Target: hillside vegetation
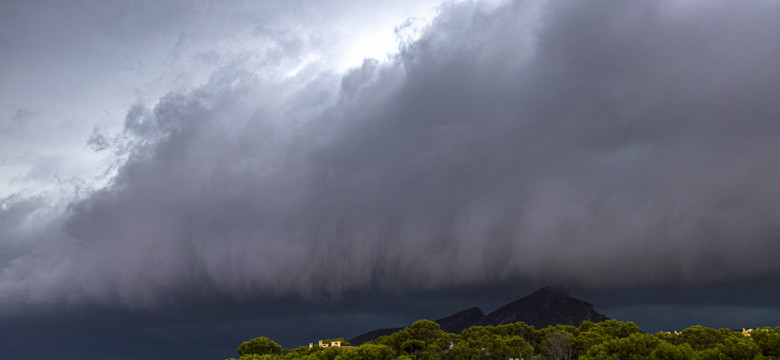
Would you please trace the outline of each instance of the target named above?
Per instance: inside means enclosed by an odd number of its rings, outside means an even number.
[[[780,359],[780,327],[765,327],[746,332],[693,326],[678,333],[667,333],[645,334],[634,323],[611,320],[596,323],[587,321],[577,327],[569,325],[558,325],[537,329],[522,322],[496,326],[472,326],[457,334],[442,331],[438,323],[427,320],[419,320],[410,326],[354,348],[344,341],[341,347],[320,348],[316,342],[313,347],[304,346],[292,349],[284,349],[270,339],[262,337],[245,342],[238,348],[239,360],[278,360],[295,359],[318,360],[390,360],[394,359],[459,360],[517,359],[562,360],[578,359],[587,360],[692,359],[709,360],[732,359],[739,360]]]

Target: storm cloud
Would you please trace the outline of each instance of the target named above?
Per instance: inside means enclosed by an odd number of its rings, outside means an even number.
[[[513,2],[496,5],[467,3],[445,5],[418,38],[403,43],[389,60],[369,60],[343,74],[307,65],[279,78],[257,68],[257,58],[233,61],[213,73],[205,85],[191,91],[172,92],[150,103],[140,101],[128,110],[122,132],[99,138],[101,151],[114,151],[123,160],[110,184],[66,205],[61,213],[46,212],[45,200],[5,201],[1,213],[0,302],[7,308],[65,303],[148,309],[195,299],[226,297],[234,299],[297,297],[308,301],[337,300],[347,291],[368,288],[390,293],[442,289],[517,280],[563,284],[586,288],[696,284],[780,275],[776,254],[780,251],[780,93],[780,5],[770,2]],[[40,227],[30,224],[33,215],[44,217]]]

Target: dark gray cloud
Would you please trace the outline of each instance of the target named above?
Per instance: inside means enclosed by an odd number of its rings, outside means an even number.
[[[17,205],[2,206],[3,231],[32,243],[3,253],[0,300],[9,307],[54,304],[93,304],[145,310],[196,299],[223,297],[240,300],[284,297],[337,300],[358,289],[396,293],[467,287],[511,281],[548,282],[590,289],[718,283],[756,277],[777,278],[780,225],[780,121],[780,73],[777,69],[780,6],[771,3],[733,4],[725,2],[690,3],[660,2],[627,3],[511,2],[495,7],[470,3],[446,6],[418,40],[404,44],[392,61],[369,61],[343,76],[307,67],[285,80],[269,79],[248,59],[232,61],[213,74],[207,84],[193,91],[171,93],[154,104],[137,103],[127,113],[124,132],[113,138],[115,151],[128,156],[109,186],[69,205],[67,213],[34,235],[15,230]]]

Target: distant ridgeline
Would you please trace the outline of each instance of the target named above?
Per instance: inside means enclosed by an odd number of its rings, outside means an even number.
[[[283,349],[270,339],[263,337],[244,342],[237,350],[241,360],[280,360],[295,359],[318,360],[347,360],[368,359],[372,360],[413,359],[472,360],[495,359],[582,360],[610,359],[695,359],[706,360],[727,359],[780,360],[780,327],[742,330],[714,329],[696,326],[675,333],[661,332],[654,334],[641,333],[638,326],[632,322],[612,320],[594,310],[591,304],[550,288],[544,288],[526,297],[501,307],[487,315],[477,308],[469,309],[436,321],[420,320],[408,327],[375,330],[359,336],[347,342],[342,339],[330,339],[292,349]]]
[[[494,326],[508,324],[522,321],[537,328],[541,328],[553,325],[569,325],[578,326],[585,321],[598,322],[608,320],[606,316],[595,311],[593,305],[585,301],[573,298],[564,292],[549,287],[545,287],[523,298],[505,305],[486,315],[477,306],[435,321],[440,325],[442,330],[452,333],[458,333],[467,328],[477,325],[485,326],[490,325]],[[401,330],[401,328],[390,328],[371,331],[350,339],[350,343],[357,345]]]

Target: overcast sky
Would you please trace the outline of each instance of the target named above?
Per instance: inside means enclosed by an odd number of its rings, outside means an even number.
[[[486,311],[550,283],[568,288],[607,315],[636,322],[650,331],[699,324],[719,327],[780,325],[780,57],[780,3],[769,1],[578,1],[398,1],[379,3],[335,0],[318,2],[298,1],[68,1],[0,1],[0,320],[24,330],[6,330],[0,352],[30,358],[64,351],[89,358],[116,351],[129,359],[187,353],[228,357],[241,340],[265,335],[295,347],[315,336],[350,337],[374,328],[400,325],[423,316],[436,317],[479,304]],[[69,333],[55,345],[30,352],[24,341]]]

